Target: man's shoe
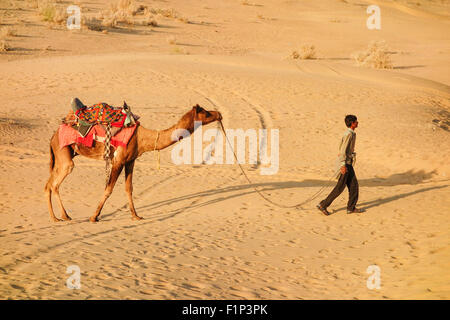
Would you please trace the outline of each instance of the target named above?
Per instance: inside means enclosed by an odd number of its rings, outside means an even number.
[[[331,213],[327,211],[327,209],[322,207],[320,204],[316,206],[324,215],[329,216]]]
[[[358,213],[366,212],[365,211],[365,209],[356,208],[352,210],[347,210],[347,214]]]

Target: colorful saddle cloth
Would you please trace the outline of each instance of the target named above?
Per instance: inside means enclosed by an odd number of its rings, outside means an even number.
[[[68,145],[74,144],[74,143],[88,147],[92,147],[95,141],[103,143],[105,142],[106,133],[101,125],[94,125],[87,135],[83,136],[74,128],[69,125],[61,124],[58,131],[60,149]],[[111,138],[111,145],[115,148],[121,146],[126,148],[138,125],[134,125],[132,126],[123,128],[116,134]]]
[[[82,137],[85,137],[94,125],[101,125],[105,129],[109,129],[112,137],[119,132],[122,128],[130,127],[138,124],[139,116],[132,113],[129,107],[124,102],[124,107],[115,108],[105,103],[98,103],[91,106],[83,106],[77,109],[75,113],[72,109],[66,117],[62,119],[63,123],[70,125],[79,132]]]
[[[109,124],[114,127],[123,127],[128,114],[124,110],[123,108],[115,108],[105,103],[100,103],[80,109],[76,113],[77,118],[84,122],[92,124]]]

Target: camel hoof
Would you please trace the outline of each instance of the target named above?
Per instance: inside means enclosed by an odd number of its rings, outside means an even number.
[[[143,218],[139,216],[132,216],[132,220],[136,221],[143,220]]]
[[[63,219],[63,220],[67,221],[71,221],[73,219],[67,215],[62,217]]]
[[[52,218],[54,222],[61,222],[62,220],[55,217],[53,218]]]
[[[88,220],[90,220],[90,222],[95,223],[99,221],[97,218],[92,217]]]

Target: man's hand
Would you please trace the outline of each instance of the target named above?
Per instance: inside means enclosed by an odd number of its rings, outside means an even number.
[[[347,171],[345,164],[344,167],[343,165],[340,169],[340,172],[344,175]]]

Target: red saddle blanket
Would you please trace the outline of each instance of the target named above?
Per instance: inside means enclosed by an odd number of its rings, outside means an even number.
[[[78,131],[74,129],[70,126],[65,124],[60,124],[58,132],[60,148],[70,145],[74,143],[83,145],[87,147],[92,147],[94,140],[101,142],[103,142],[105,138],[105,131],[100,125],[96,125],[92,127],[88,134],[83,138]],[[122,128],[118,133],[111,138],[111,145],[116,148],[120,146],[126,147],[133,134],[137,127],[135,124],[134,126]]]
[[[110,122],[112,126],[119,127],[123,127],[127,114],[123,110],[123,108],[115,108],[105,103],[99,103],[97,104],[80,109],[76,113],[77,117],[81,120],[90,123],[101,123],[105,124]]]

